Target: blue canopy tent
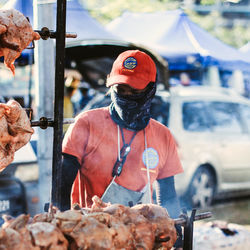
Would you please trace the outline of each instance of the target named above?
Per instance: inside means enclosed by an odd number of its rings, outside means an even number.
[[[246,93],[248,93],[247,97],[250,98],[250,66],[249,69],[244,72],[243,75],[245,83]],[[239,49],[242,53],[244,53],[250,60],[250,42],[247,43]]]
[[[250,61],[250,42],[249,42],[247,43],[243,46],[240,48],[240,51],[246,55],[246,57],[247,55]]]
[[[222,69],[229,70],[239,69],[244,70],[250,67],[250,59],[238,50],[225,44],[208,33],[190,20],[187,15],[180,10],[176,10],[172,11],[163,11],[152,13],[135,13],[127,12],[112,21],[106,26],[109,31],[118,36],[129,41],[140,43],[156,51],[168,61],[170,70],[186,70],[198,67],[206,67],[215,65]]]

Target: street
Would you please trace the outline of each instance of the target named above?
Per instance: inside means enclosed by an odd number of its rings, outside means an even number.
[[[246,225],[250,231],[250,196],[246,196],[248,197],[236,198],[229,200],[225,200],[219,201],[212,206],[211,208],[200,210],[201,212],[208,211],[212,212],[212,217],[206,221],[217,220],[221,220],[226,221],[230,223],[234,223],[242,225]]]

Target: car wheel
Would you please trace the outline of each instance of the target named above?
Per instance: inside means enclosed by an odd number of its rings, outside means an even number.
[[[187,195],[188,202],[191,206],[192,207],[200,208],[204,208],[211,205],[212,203],[215,191],[215,180],[214,176],[210,170],[205,167],[199,167],[196,171],[191,181]]]

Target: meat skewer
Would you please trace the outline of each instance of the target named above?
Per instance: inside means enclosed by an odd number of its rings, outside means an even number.
[[[16,218],[8,216],[3,216],[5,222],[0,230],[0,247],[4,247],[12,246],[15,242],[22,246],[24,238],[25,244],[34,247],[30,249],[41,249],[38,247],[43,247],[43,249],[50,249],[49,246],[53,244],[53,249],[69,249],[73,250],[80,249],[89,249],[118,250],[124,249],[131,250],[140,249],[155,250],[160,249],[171,250],[177,238],[175,224],[186,223],[185,217],[173,220],[168,215],[167,210],[155,204],[142,204],[131,207],[127,207],[120,204],[116,204],[104,203],[99,197],[95,196],[92,198],[93,202],[92,208],[82,208],[77,204],[73,205],[72,209],[62,212],[50,204],[50,212],[35,215],[33,218],[28,215],[21,215]],[[195,220],[207,218],[211,216],[210,212],[197,215]]]
[[[24,49],[29,45],[31,41],[40,39],[40,35],[32,29],[31,25],[25,16],[20,12],[14,9],[10,9],[6,10],[1,9],[0,12],[0,57],[4,56],[4,62],[7,67],[12,71],[13,75],[15,74],[15,70],[14,63],[15,59],[19,57]]]
[[[14,159],[14,153],[23,146],[30,140],[31,136],[34,132],[34,130],[31,126],[30,121],[25,111],[18,102],[14,100],[9,100],[6,104],[0,103],[0,172],[4,170]]]

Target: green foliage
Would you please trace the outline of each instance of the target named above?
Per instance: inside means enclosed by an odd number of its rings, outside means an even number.
[[[136,12],[151,12],[163,10],[172,10],[178,8],[181,4],[177,1],[161,0],[102,0],[104,1],[98,0],[84,0],[84,3],[87,7],[92,16],[94,17],[102,23],[105,24],[109,22],[113,19],[120,16],[123,12],[127,11]]]
[[[244,45],[249,41],[250,41],[250,28],[242,25],[241,24],[236,22],[233,27],[229,26],[228,28],[226,24],[227,20],[222,17],[221,16],[219,12],[212,12],[208,15],[202,16],[195,13],[191,11],[187,11],[187,15],[188,14],[190,19],[195,23],[196,23],[215,37],[227,44],[233,47],[238,48],[242,47]]]
[[[215,0],[201,0],[200,4],[205,5],[213,5],[217,3],[217,1]]]
[[[182,1],[166,0],[79,0],[82,1],[90,12],[91,15],[104,25],[109,22],[115,18],[120,16],[123,12],[127,11],[136,12],[151,12],[176,9],[182,7]],[[244,26],[239,23],[235,23],[233,27],[227,27],[226,23],[227,21],[226,19],[222,18],[219,12],[212,12],[207,15],[199,15],[196,13],[185,8],[185,11],[188,15],[191,20],[196,23],[201,27],[220,40],[229,45],[237,48],[241,47],[249,41],[250,41],[250,27]],[[201,0],[201,5],[213,5],[217,3],[217,0]]]

